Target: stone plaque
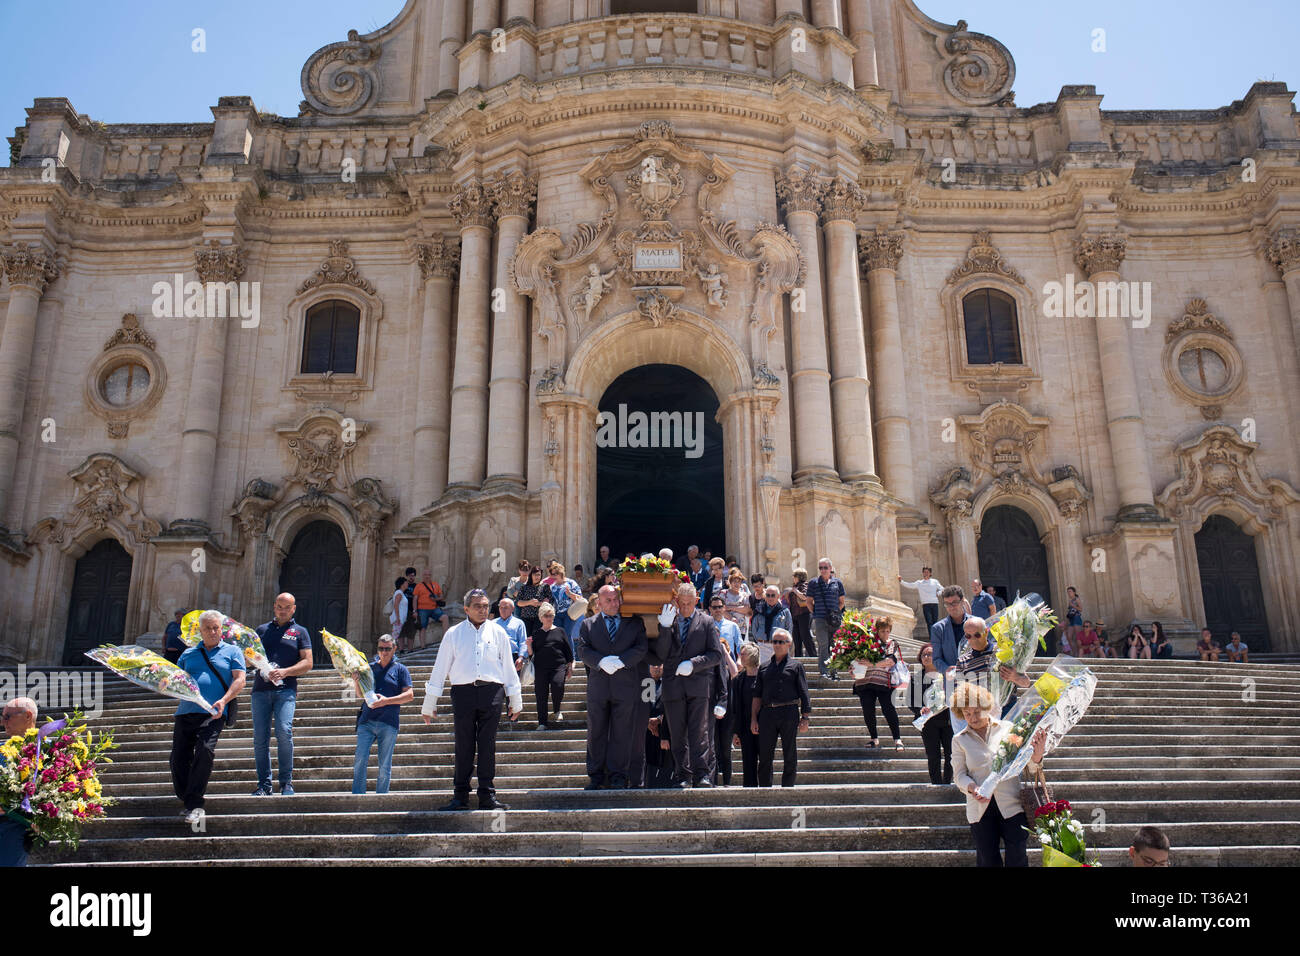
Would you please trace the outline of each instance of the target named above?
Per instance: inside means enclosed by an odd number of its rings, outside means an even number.
[[[639,272],[672,270],[679,271],[683,270],[682,259],[682,250],[679,243],[637,243],[633,250],[633,270]]]

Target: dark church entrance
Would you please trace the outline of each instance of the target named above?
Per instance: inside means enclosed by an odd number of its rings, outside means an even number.
[[[1206,618],[1205,623],[1219,644],[1229,643],[1231,631],[1236,630],[1252,652],[1268,650],[1269,633],[1254,540],[1227,517],[1212,514],[1195,536],[1196,548]]]
[[[993,585],[1000,596],[1010,605],[1018,594],[1023,596],[1036,592],[1051,606],[1047,559],[1046,552],[1032,519],[1020,508],[1004,505],[989,508],[983,517],[978,545],[978,557],[981,582],[984,586]],[[1048,636],[1048,650],[1052,650],[1053,637]],[[963,588],[969,588],[969,582],[961,582]],[[1063,610],[1056,613],[1063,618]]]
[[[629,552],[638,554],[667,547],[674,551],[674,563],[685,570],[685,549],[692,543],[719,556],[725,555],[725,511],[723,473],[722,426],[714,420],[720,404],[711,387],[700,377],[679,366],[656,364],[629,370],[609,385],[598,406],[605,417],[597,431],[597,545],[608,545],[616,562]]]
[[[107,643],[118,645],[123,643],[128,596],[132,569],[132,558],[116,540],[106,539],[99,542],[76,562],[70,602],[63,660],[64,665],[88,664],[83,652]]]
[[[278,590],[293,594],[298,604],[294,619],[310,633],[313,644],[313,659],[316,667],[326,666],[330,663],[321,641],[320,630],[324,628],[357,644],[359,636],[346,634],[350,569],[350,558],[342,531],[330,521],[314,521],[298,532],[283,563]]]

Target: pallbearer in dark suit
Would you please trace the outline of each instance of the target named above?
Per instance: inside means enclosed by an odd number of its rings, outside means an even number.
[[[709,757],[712,726],[710,697],[714,676],[711,671],[719,666],[723,658],[718,623],[696,606],[697,594],[693,584],[683,582],[675,593],[675,605],[666,605],[659,617],[660,631],[650,655],[652,664],[663,663],[664,669],[662,697],[671,735],[672,747],[677,766],[676,787],[711,787]]]
[[[759,736],[759,787],[772,786],[774,754],[778,735],[781,740],[783,752],[782,787],[791,787],[795,784],[797,765],[796,733],[808,730],[811,709],[806,677],[801,663],[789,655],[791,636],[784,628],[773,631],[773,656],[766,665],[759,669],[752,707],[751,732]]]
[[[587,668],[587,772],[590,779],[586,789],[622,789],[628,787],[632,749],[642,745],[645,722],[637,723],[641,690],[639,666],[647,654],[647,639],[643,622],[638,617],[620,618],[621,595],[616,587],[607,584],[598,591],[597,603],[600,613],[583,621],[579,629],[579,654]]]

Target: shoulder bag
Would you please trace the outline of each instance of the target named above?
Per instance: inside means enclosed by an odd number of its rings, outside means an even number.
[[[225,727],[234,728],[237,723],[237,699],[232,699],[226,705],[224,711]],[[228,692],[229,686],[213,666],[204,646],[200,643],[198,646],[205,662],[222,687],[224,692]]]

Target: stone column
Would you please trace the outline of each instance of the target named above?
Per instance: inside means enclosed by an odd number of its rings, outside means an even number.
[[[874,32],[872,26],[871,0],[846,0],[846,25],[849,39],[856,48],[853,60],[854,88],[861,89],[867,86],[875,86],[879,84]]]
[[[459,248],[440,233],[431,239],[416,243],[418,262],[425,285],[424,306],[417,373],[417,399],[414,438],[414,455],[415,467],[412,486],[412,503],[417,513],[438,498],[446,488],[448,465],[448,431],[450,412],[451,353],[447,346],[451,337],[450,307],[451,303],[451,285],[459,260]]]
[[[1300,228],[1285,228],[1277,231],[1272,235],[1265,249],[1266,258],[1278,269],[1285,287],[1296,347],[1300,351]]]
[[[498,6],[499,0],[472,0],[473,4],[472,9],[471,33],[489,32],[498,25]]]
[[[874,398],[875,424],[879,441],[877,452],[880,472],[889,491],[907,503],[916,503],[909,412],[906,389],[906,364],[901,341],[901,325],[896,286],[896,270],[903,252],[903,234],[877,229],[874,233],[861,236],[858,241],[862,267],[867,277],[875,387]]]
[[[790,378],[794,412],[795,442],[795,480],[813,476],[836,478],[832,445],[831,402],[817,220],[826,186],[808,171],[797,167],[777,179],[777,197],[784,203],[788,225],[803,254],[807,265],[805,286],[792,292],[790,330],[793,366]],[[798,295],[803,291],[803,311],[796,311]]]
[[[448,92],[454,94],[459,88],[459,64],[456,53],[464,43],[465,35],[465,0],[444,0],[442,9],[441,36],[439,51],[438,93]]]
[[[956,582],[962,582],[964,590],[974,578],[978,578],[978,555],[971,501],[958,498],[943,508],[949,531],[949,545]]]
[[[36,242],[26,247],[16,245],[3,251],[3,269],[11,287],[5,322],[0,338],[0,529],[8,528],[26,394],[32,357],[39,300],[48,283],[60,275],[52,253]],[[14,528],[21,520],[15,515]]]
[[[229,319],[205,317],[200,319],[189,379],[178,466],[175,502],[170,529],[207,533],[211,528],[208,517],[212,509],[212,484],[217,452]],[[195,252],[197,273],[201,283],[237,281],[246,269],[239,246],[219,244],[217,240],[210,240]]]
[[[842,481],[849,482],[876,479],[869,382],[857,260],[856,217],[865,204],[865,198],[856,184],[847,179],[837,178],[828,185],[823,211],[825,233],[829,303],[831,394],[834,417],[834,436],[838,468]]]
[[[840,5],[840,0],[811,0],[812,24],[819,29],[826,28],[836,29],[843,33],[843,23]]]
[[[802,0],[775,0],[775,19],[779,20],[784,16],[793,16],[803,21],[803,5]]]
[[[1120,494],[1119,519],[1156,516],[1146,437],[1139,401],[1138,383],[1127,328],[1128,319],[1112,316],[1095,319],[1114,473]],[[1119,268],[1126,254],[1126,237],[1121,233],[1083,235],[1076,243],[1075,260],[1095,286],[1120,280]]]
[[[525,482],[528,433],[525,425],[528,413],[528,334],[525,299],[510,280],[510,266],[517,244],[527,232],[531,206],[536,198],[537,178],[535,174],[513,172],[490,186],[498,223],[498,236],[494,278],[494,297],[504,291],[502,312],[493,312],[492,354],[488,421],[500,427],[488,436],[487,474],[489,482],[513,485],[522,490]]]
[[[508,26],[513,20],[524,20],[533,23],[534,15],[534,0],[503,0],[505,25]]]
[[[460,278],[451,402],[448,477],[449,485],[475,488],[481,487],[485,474],[488,397],[488,354],[490,291],[492,202],[481,180],[473,179],[466,182],[450,201],[449,208],[461,226]]]

